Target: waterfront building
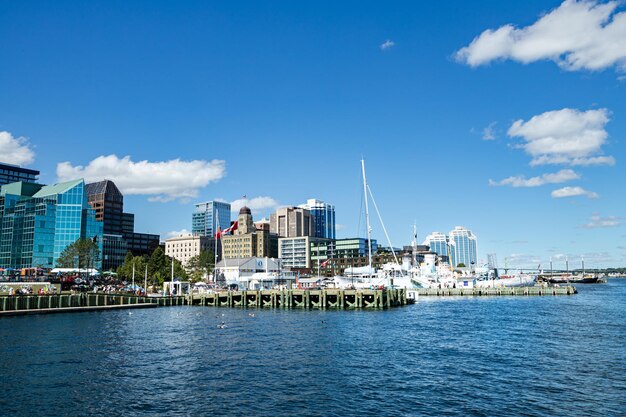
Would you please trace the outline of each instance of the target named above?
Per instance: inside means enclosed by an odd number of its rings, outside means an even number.
[[[244,283],[248,284],[255,274],[262,274],[266,276],[281,274],[282,268],[281,260],[268,257],[247,257],[241,258],[221,259],[216,266],[216,274],[218,282],[224,282],[227,284],[235,284],[240,285]]]
[[[40,172],[35,170],[27,169],[16,165],[4,163],[0,163],[0,186],[16,182],[35,183],[37,182]]]
[[[278,239],[278,247],[279,257],[282,261],[283,268],[294,269],[308,269],[317,267],[317,263],[311,263],[311,242],[327,242],[330,240],[307,236],[300,236],[302,237],[280,238]],[[322,245],[321,244],[317,246],[317,251],[319,252]],[[320,257],[318,255],[315,259],[319,261]]]
[[[311,240],[310,246],[311,254],[310,256],[313,267],[316,267],[318,263],[323,263],[328,260],[333,259],[369,258],[367,238],[347,238],[345,239],[319,239]],[[378,251],[378,245],[376,239],[371,239],[372,251],[372,256]]]
[[[324,202],[316,199],[308,199],[306,203],[298,206],[309,211],[312,219],[313,227],[313,236],[323,238],[336,239],[335,214],[335,209],[333,205]]]
[[[237,221],[237,228],[232,235],[225,235],[220,238],[221,243],[223,258],[231,259],[257,257],[278,257],[278,237],[276,234],[262,230],[257,230],[254,224],[250,208],[244,206],[241,209]]]
[[[218,229],[225,230],[230,226],[231,218],[231,206],[229,203],[216,201],[209,201],[207,202],[195,204],[195,209],[192,215],[192,233],[202,236],[210,237],[214,237]]]
[[[474,270],[477,262],[477,238],[471,231],[461,226],[456,226],[455,229],[450,232],[449,237],[451,257],[451,265],[457,268],[459,264],[464,264],[467,269]]]
[[[46,186],[39,184],[20,182],[3,185],[0,190],[0,268],[30,268],[34,267],[53,268],[64,249],[79,239],[90,239],[96,242],[101,252],[103,243],[103,223],[96,220],[95,212],[88,203],[83,179]],[[101,269],[101,259],[96,259],[93,268]]]
[[[270,215],[270,232],[282,237],[314,236],[313,221],[309,210],[297,207],[284,207],[276,210],[276,212]]]
[[[197,235],[198,234],[181,234],[181,235],[167,239],[165,242],[165,255],[172,257],[180,261],[183,267],[188,267],[189,259],[199,255],[201,251],[215,251],[215,238]]]
[[[123,264],[127,252],[129,251],[135,256],[149,255],[158,247],[160,239],[159,235],[144,233],[138,233],[134,231],[135,214],[123,212],[124,206],[123,195],[112,180],[104,180],[98,182],[86,184],[85,188],[89,204],[95,211],[97,220],[103,222],[103,232],[106,237],[103,241],[103,270],[113,270]]]
[[[424,239],[423,245],[427,245],[430,249],[430,250],[438,255],[439,259],[448,262],[451,251],[452,252],[451,248],[454,244],[446,235],[440,232],[433,232]]]

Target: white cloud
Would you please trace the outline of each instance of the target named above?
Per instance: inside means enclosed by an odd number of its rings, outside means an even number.
[[[483,129],[482,139],[485,140],[495,140],[496,138],[496,132],[495,130],[496,122],[493,122]]]
[[[225,160],[215,160],[208,162],[203,160],[185,161],[178,159],[166,161],[150,162],[146,160],[135,162],[128,156],[120,159],[115,155],[97,157],[85,166],[74,166],[69,162],[62,162],[57,165],[57,174],[59,181],[64,181],[83,177],[87,183],[108,179],[114,181],[122,193],[128,195],[151,195],[150,201],[170,201],[175,199],[196,198],[199,190],[212,182],[218,181],[225,176]]]
[[[278,207],[278,202],[272,198],[267,196],[259,196],[251,199],[245,197],[235,200],[231,202],[231,212],[238,213],[240,209],[244,206],[250,208],[253,213],[257,213],[262,210],[272,209]]]
[[[0,161],[3,162],[16,165],[26,165],[32,163],[35,155],[27,139],[23,137],[13,137],[11,133],[6,131],[0,131]]]
[[[620,226],[625,223],[625,220],[626,219],[614,216],[602,217],[597,214],[593,214],[590,219],[589,222],[582,226],[583,228],[587,228],[591,229],[596,228],[607,228]]]
[[[599,156],[608,136],[605,127],[609,120],[609,111],[605,109],[583,111],[567,108],[559,110],[550,111],[534,116],[529,121],[518,120],[513,123],[507,132],[510,137],[520,137],[525,142],[518,146],[532,157],[531,166],[550,164],[581,165],[612,165],[616,162],[612,156]]]
[[[381,50],[385,51],[391,48],[395,45],[395,42],[389,39],[387,40],[379,46]]]
[[[552,60],[565,70],[600,70],[613,66],[622,71],[626,71],[626,12],[614,13],[620,2],[616,1],[601,3],[595,0],[566,0],[557,8],[545,14],[530,26],[519,28],[509,24],[494,30],[486,30],[478,36],[467,46],[456,52],[456,59],[473,67],[479,66],[497,60],[511,59],[525,64],[541,60]]]
[[[513,187],[537,187],[546,184],[550,184],[561,183],[581,178],[576,172],[570,169],[563,169],[558,172],[545,174],[527,179],[523,176],[512,176],[499,181],[489,180],[489,185],[494,186],[500,186],[509,185]]]
[[[585,196],[589,198],[594,199],[599,197],[597,193],[583,189],[582,187],[577,186],[573,187],[565,187],[552,191],[551,196],[554,198],[562,198],[580,196]]]
[[[181,236],[182,235],[186,235],[192,233],[186,229],[181,229],[183,230],[175,231],[170,231],[166,233],[166,235],[168,238]]]

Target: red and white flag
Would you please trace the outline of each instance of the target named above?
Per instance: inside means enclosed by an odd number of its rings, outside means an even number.
[[[321,263],[321,267],[325,267],[329,262],[330,261],[329,259]]]
[[[223,232],[222,233],[221,227],[218,226],[217,233],[216,231],[215,237],[216,239],[220,239]]]
[[[238,221],[234,221],[234,223],[228,228],[223,231],[222,234],[229,234],[233,232],[238,229]]]

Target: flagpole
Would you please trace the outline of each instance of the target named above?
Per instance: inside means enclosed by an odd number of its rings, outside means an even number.
[[[147,263],[145,266],[144,284],[144,292],[146,296],[147,294]]]

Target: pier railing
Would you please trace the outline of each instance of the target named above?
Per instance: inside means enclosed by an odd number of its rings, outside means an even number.
[[[364,308],[383,309],[407,304],[407,298],[405,289],[353,290],[331,289],[309,290],[247,290],[188,295],[188,304],[204,306],[279,308],[324,309],[341,309]]]
[[[186,298],[182,296],[178,297],[147,297],[134,295],[116,294],[92,293],[80,293],[76,294],[25,295],[0,296],[0,311],[44,310],[49,309],[56,309],[79,308],[102,307],[124,306],[144,304],[154,304],[161,306],[182,305],[186,304]]]

